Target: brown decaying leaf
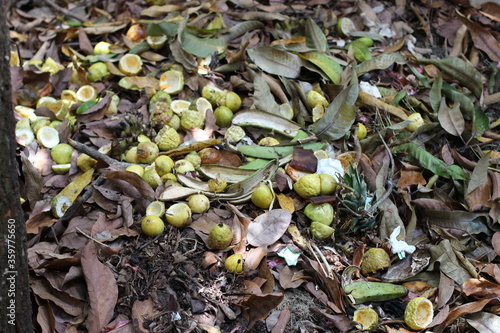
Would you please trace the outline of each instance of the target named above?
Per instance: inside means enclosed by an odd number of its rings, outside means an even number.
[[[142,326],[146,320],[151,319],[157,316],[159,312],[154,306],[153,300],[150,297],[143,301],[136,300],[133,304],[132,309],[132,316],[134,323],[134,328],[139,332],[143,333],[147,333],[150,331]]]
[[[318,160],[311,149],[305,149],[301,147],[295,147],[293,151],[292,158],[290,162],[290,166],[295,169],[303,172],[312,173],[316,172]]]
[[[270,245],[279,239],[286,231],[291,221],[292,214],[288,210],[282,209],[275,209],[258,216],[248,227],[248,231],[247,240],[249,244],[255,246]]]
[[[78,317],[82,315],[84,310],[84,305],[85,303],[68,295],[67,293],[58,291],[51,286],[47,280],[43,279],[32,279],[30,282],[31,289],[35,295],[56,305],[62,309],[68,314],[75,317]]]
[[[470,20],[465,17],[459,12],[457,11],[458,15],[457,18],[465,25],[466,25],[470,33],[475,46],[479,49],[485,52],[490,58],[493,61],[500,62],[500,44],[496,38],[479,24]]]
[[[401,171],[401,175],[399,180],[397,184],[400,188],[405,188],[412,185],[416,185],[418,184],[425,185],[426,181],[421,172],[413,171]]]
[[[454,281],[450,278],[441,272],[440,273],[439,285],[438,292],[438,298],[436,306],[437,310],[442,308],[447,304],[451,297],[454,291]]]
[[[470,279],[464,282],[463,286],[462,284],[463,292],[468,296],[474,296],[480,298],[486,298],[491,299],[500,297],[500,285],[486,280],[481,278],[479,279]]]
[[[103,330],[104,326],[108,324],[112,318],[118,297],[118,287],[114,275],[108,267],[100,262],[97,256],[97,249],[94,241],[89,241],[82,251],[81,263],[88,291],[89,306],[88,315],[85,324],[89,332],[99,332]]]
[[[283,299],[284,295],[283,293],[276,292],[274,293],[264,294],[256,295],[258,294],[253,294],[241,304],[243,307],[243,314],[245,318],[249,323],[249,329],[254,326],[256,322],[268,316],[269,312],[275,308],[280,304]]]

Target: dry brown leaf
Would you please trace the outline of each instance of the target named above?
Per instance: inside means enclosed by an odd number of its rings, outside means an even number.
[[[270,245],[279,239],[286,231],[291,221],[291,214],[288,210],[282,209],[275,209],[258,216],[254,221],[252,221],[248,227],[248,231],[247,238],[248,244],[255,246]]]
[[[108,267],[100,262],[97,256],[97,249],[94,241],[89,241],[82,251],[81,263],[88,291],[89,306],[88,315],[85,324],[89,332],[99,332],[103,330],[105,326],[111,321],[118,297],[118,289],[114,275]]]
[[[485,52],[490,58],[493,61],[500,62],[500,44],[496,38],[479,24],[470,20],[465,17],[459,12],[457,10],[458,15],[457,18],[465,25],[466,25],[470,33],[475,46],[479,49]]]
[[[284,294],[276,292],[274,293],[257,295],[253,294],[247,299],[242,303],[243,309],[243,314],[245,318],[249,323],[249,329],[254,326],[256,322],[268,316],[271,310],[275,308],[280,304],[284,297]]]
[[[68,314],[74,317],[80,317],[83,313],[85,303],[68,295],[67,293],[58,291],[51,286],[47,280],[41,279],[32,279],[30,282],[31,289],[35,295],[43,299],[53,303],[62,309]]]
[[[398,186],[402,188],[405,188],[412,185],[416,185],[419,184],[424,185],[427,183],[421,172],[413,171],[401,171],[401,175],[400,178],[398,182]]]
[[[491,299],[500,297],[500,284],[493,283],[481,278],[477,279],[470,279],[464,282],[463,286],[462,284],[463,292],[468,296],[473,296],[481,298],[487,298]]]
[[[293,199],[292,199],[284,194],[283,193],[279,193],[276,197],[281,208],[287,210],[292,214],[294,213],[295,209]]]
[[[143,301],[138,301],[138,300],[133,303],[132,310],[132,316],[134,323],[135,329],[139,332],[145,333],[149,333],[148,329],[144,328],[143,323],[144,325],[145,320],[152,319],[159,315],[159,312],[154,306],[153,300],[150,297]]]

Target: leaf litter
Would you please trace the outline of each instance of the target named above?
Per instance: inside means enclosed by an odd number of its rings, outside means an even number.
[[[17,129],[33,133],[33,142],[19,140],[23,208],[27,215],[28,253],[37,329],[41,331],[139,332],[344,332],[360,330],[352,318],[358,306],[371,306],[379,315],[374,332],[408,332],[404,319],[405,304],[414,297],[426,297],[434,304],[433,321],[427,328],[435,332],[488,332],[496,329],[500,278],[497,265],[500,252],[499,100],[498,50],[500,7],[492,2],[476,8],[463,3],[417,1],[301,2],[199,1],[194,2],[156,1],[69,3],[65,7],[18,3],[9,8],[13,101],[18,122]],[[153,238],[142,235],[140,222],[152,200],[163,200],[168,207],[201,193],[209,199],[209,209],[191,214],[190,225],[179,229],[165,222],[165,232]],[[48,126],[57,128],[60,142],[73,146],[69,171],[63,172],[51,158],[50,150],[39,145],[39,129]],[[319,160],[337,161],[344,171],[328,171],[337,181],[333,185],[320,177],[298,194],[293,186],[301,177],[315,172]],[[368,248],[383,248],[391,258],[391,267],[362,275],[359,269]],[[228,248],[218,251],[210,250],[207,240],[211,227],[222,221],[231,227],[233,238]],[[157,135],[163,127],[175,129],[174,149],[143,151],[140,142],[159,142]],[[305,214],[305,206],[326,204],[334,208],[334,221],[328,225],[312,220]],[[263,183],[272,187],[271,207],[259,208],[252,199],[253,190]],[[234,253],[243,255],[243,273],[229,273],[224,266],[225,258]],[[118,61],[129,53],[140,56],[139,70],[132,76]],[[80,87],[90,85],[99,97],[86,106],[76,93]],[[162,93],[160,77],[168,70],[182,75],[182,79],[165,83],[173,94]],[[61,213],[54,214],[54,201],[64,195]],[[171,106],[175,100],[185,100],[187,109],[177,110]],[[220,128],[221,106],[231,125]],[[310,92],[319,93],[327,104],[314,103]],[[161,165],[157,155],[170,158],[172,165]],[[351,295],[353,282],[362,289]],[[368,286],[381,290],[375,296]],[[376,94],[363,89],[371,85]],[[401,285],[408,290],[401,298]]]

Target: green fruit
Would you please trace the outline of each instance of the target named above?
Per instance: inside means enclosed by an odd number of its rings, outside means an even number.
[[[67,164],[71,162],[73,150],[73,147],[68,144],[64,143],[61,143],[52,148],[51,152],[51,156],[54,161],[58,164]]]
[[[270,206],[273,201],[274,197],[274,196],[271,190],[268,185],[264,184],[262,184],[256,188],[252,194],[251,199],[252,200],[253,204],[260,208],[265,209],[269,209]]]
[[[226,270],[231,271],[229,272],[239,273],[243,271],[243,261],[244,263],[243,256],[240,254],[233,254],[227,258],[225,262],[225,266]]]
[[[107,42],[101,41],[102,42],[98,42],[94,47],[94,53],[95,55],[108,54],[110,53],[110,48],[111,44]]]
[[[225,95],[220,101],[220,104],[227,107],[234,112],[238,111],[241,105],[241,99],[238,94],[235,93],[231,91],[227,91]]]
[[[192,110],[186,110],[182,112],[181,117],[180,123],[182,127],[186,130],[196,128],[204,128],[205,118],[200,112]]]
[[[358,282],[354,282],[349,284],[344,287],[345,292],[353,302],[355,304],[361,304],[367,302],[380,302],[394,299],[405,296],[408,290],[403,286],[390,283],[365,281],[360,281]]]
[[[158,147],[155,143],[151,142],[142,142],[138,144],[137,149],[137,159],[138,163],[149,164],[153,162],[158,156],[159,152],[159,148]]]
[[[95,82],[100,81],[109,76],[110,74],[109,70],[106,64],[102,62],[98,62],[93,64],[88,68],[87,72],[86,77],[89,82]]]
[[[375,272],[379,270],[387,268],[390,266],[391,262],[390,258],[388,254],[384,249],[380,248],[371,248],[365,252],[361,266],[361,273],[366,276],[367,275]]]
[[[178,228],[184,227],[191,223],[191,215],[192,213],[190,208],[187,204],[183,203],[176,203],[169,207],[165,213],[167,222],[172,225]]]
[[[334,233],[335,229],[325,224],[319,222],[313,221],[311,224],[310,229],[311,233],[315,238],[322,239],[328,238],[330,236]]]
[[[300,197],[304,198],[308,198],[320,195],[321,193],[321,180],[320,175],[316,174],[309,174],[300,178],[293,186],[295,191]]]
[[[220,178],[216,178],[214,179],[209,179],[208,181],[208,185],[211,192],[222,192],[226,189],[227,185],[227,182],[224,180]]]
[[[141,227],[142,231],[145,235],[153,237],[163,233],[164,229],[164,223],[160,217],[154,215],[150,215],[144,217],[141,223]]]
[[[166,174],[171,173],[174,166],[174,162],[173,162],[172,158],[166,155],[161,155],[156,158],[155,163],[156,170],[160,177]]]
[[[228,225],[221,222],[213,227],[210,232],[208,238],[208,244],[211,249],[218,250],[222,250],[227,248],[231,244],[233,236],[231,228]]]
[[[332,206],[330,203],[326,203],[316,204],[310,203],[304,208],[304,213],[307,217],[313,221],[319,222],[328,226],[332,224],[335,214]]]
[[[320,174],[320,178],[321,192],[322,195],[330,195],[334,194],[338,187],[337,182],[335,178],[329,174]]]
[[[233,111],[229,108],[225,106],[219,106],[214,112],[214,118],[215,116],[217,126],[222,127],[227,127],[231,125],[231,121],[233,117]]]
[[[192,211],[192,212],[197,213],[203,213],[207,211],[210,207],[210,202],[207,196],[203,194],[193,194],[195,195],[191,195],[188,199],[188,204]]]
[[[154,165],[150,166],[147,166],[142,176],[143,179],[154,189],[155,189],[163,183],[160,176],[157,173]]]

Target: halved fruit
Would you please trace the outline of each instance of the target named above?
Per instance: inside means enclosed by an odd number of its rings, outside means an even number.
[[[338,33],[341,37],[348,37],[350,33],[357,30],[352,20],[346,17],[343,17],[338,20],[336,28]]]
[[[128,76],[136,75],[142,71],[142,66],[143,64],[141,59],[138,55],[134,54],[125,54],[120,58],[118,66],[121,72]]]
[[[149,204],[146,209],[146,215],[151,215],[160,217],[164,215],[165,213],[165,203],[162,201],[157,201],[154,201]]]
[[[363,308],[361,308],[356,310],[354,313],[353,320],[358,323],[362,325],[361,329],[364,331],[369,331],[375,329],[377,326],[379,318],[377,313],[374,309],[367,307]]]
[[[170,94],[177,94],[183,89],[184,85],[184,77],[181,71],[174,70],[170,70],[163,73],[160,77],[160,89]]]
[[[60,174],[65,174],[69,171],[71,167],[71,163],[66,163],[68,164],[57,164],[52,166],[52,169],[55,173]]]
[[[411,329],[416,330],[421,330],[427,328],[433,320],[434,312],[433,305],[431,301],[424,297],[418,297],[411,300],[407,305],[405,310],[404,317],[405,322]]]
[[[97,98],[97,91],[93,86],[89,85],[83,85],[78,89],[76,93],[76,97],[80,102],[85,103],[83,102],[95,101]]]
[[[39,129],[36,134],[37,139],[39,144],[44,147],[50,149],[54,147],[59,144],[60,140],[59,138],[59,134],[57,130],[49,126],[46,126]]]
[[[165,35],[161,35],[159,36],[147,36],[146,39],[147,44],[154,50],[158,50],[160,49],[166,44],[167,40],[167,36]]]
[[[181,115],[184,111],[189,110],[189,109],[191,102],[190,102],[186,100],[175,100],[171,102],[170,106],[173,112],[178,115]]]

